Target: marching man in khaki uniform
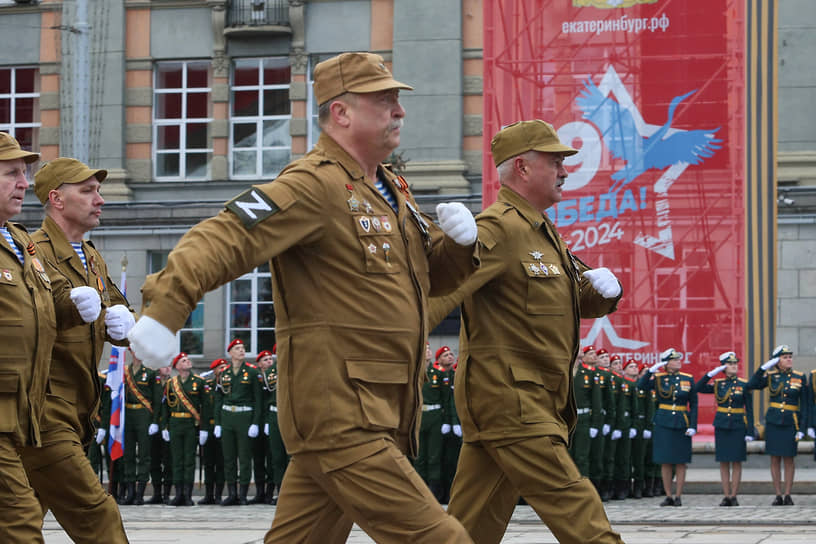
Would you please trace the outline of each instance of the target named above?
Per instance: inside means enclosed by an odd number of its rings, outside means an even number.
[[[455,399],[465,439],[452,488],[448,512],[460,519],[476,543],[500,543],[519,496],[532,506],[560,542],[616,543],[622,540],[611,528],[601,502],[590,481],[582,477],[568,453],[568,438],[577,421],[571,370],[579,349],[579,322],[582,317],[599,317],[614,311],[622,292],[619,282],[607,268],[590,269],[570,252],[544,210],[560,201],[565,178],[564,157],[578,152],[560,142],[552,126],[539,119],[512,124],[496,134],[490,145],[501,183],[496,202],[477,216],[481,266],[453,295],[432,301],[431,324],[439,323],[454,307],[463,304],[459,363],[455,379]]]
[[[26,177],[26,165],[38,161],[39,155],[22,150],[16,140],[5,132],[0,132],[0,269],[0,355],[0,485],[0,542],[7,544],[35,544],[44,542],[41,531],[43,511],[32,488],[23,463],[23,453],[44,445],[48,435],[41,425],[44,411],[49,410],[46,401],[46,391],[53,348],[57,333],[57,324],[64,329],[95,321],[100,316],[101,302],[97,290],[86,285],[71,289],[67,279],[52,266],[22,226],[8,221],[21,211],[24,195],[29,183]],[[99,484],[80,446],[75,444],[86,463],[88,477]],[[61,474],[63,478],[73,479],[73,474]]]
[[[74,158],[57,158],[42,167],[35,175],[34,192],[45,208],[46,216],[41,227],[32,237],[43,255],[75,286],[87,286],[98,291],[106,310],[95,321],[59,332],[52,354],[50,373],[50,390],[46,400],[42,429],[43,448],[27,448],[23,455],[27,474],[45,509],[50,509],[74,542],[96,542],[102,533],[109,542],[127,542],[119,510],[115,500],[103,489],[83,450],[94,438],[93,418],[97,414],[100,398],[97,367],[106,340],[122,347],[127,345],[126,335],[135,322],[129,303],[110,278],[105,261],[89,240],[83,240],[84,234],[98,226],[104,200],[98,192],[107,174],[106,170],[92,169]]]
[[[399,144],[404,111],[399,101],[399,89],[411,89],[394,79],[377,54],[345,53],[318,64],[313,74],[322,133],[314,150],[285,168],[274,182],[254,187],[231,200],[219,215],[192,228],[170,254],[166,269],[148,277],[143,289],[145,312],[130,334],[132,348],[151,362],[172,358],[175,335],[202,294],[271,260],[278,358],[278,413],[281,433],[292,457],[283,481],[273,524],[265,543],[345,542],[354,521],[377,542],[471,543],[463,527],[442,509],[407,458],[416,454],[428,320],[427,297],[450,292],[475,269],[476,226],[471,213],[461,204],[440,204],[441,229],[420,213],[406,182],[380,164]]]

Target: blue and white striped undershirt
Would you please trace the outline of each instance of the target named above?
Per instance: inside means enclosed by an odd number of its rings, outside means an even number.
[[[385,198],[395,212],[397,212],[397,202],[390,188],[385,185],[382,180],[378,176],[375,182],[375,186],[380,194]]]
[[[72,246],[79,257],[81,261],[86,273],[88,272],[86,257],[82,248],[82,242],[70,242],[71,246]]]
[[[13,238],[6,227],[0,227],[0,231],[6,240],[9,245],[14,251],[17,257],[21,264],[25,261],[22,253],[17,245],[14,241]]]

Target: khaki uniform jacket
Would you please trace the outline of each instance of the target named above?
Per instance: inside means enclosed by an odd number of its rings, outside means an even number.
[[[550,221],[518,194],[506,187],[501,187],[495,203],[477,216],[479,235],[481,266],[453,295],[432,301],[432,324],[438,323],[456,306],[462,302],[462,323],[460,335],[460,358],[455,380],[455,399],[466,442],[514,440],[534,436],[559,436],[566,441],[577,420],[572,368],[579,346],[579,320],[583,317],[599,317],[614,311],[618,299],[604,299],[581,274],[589,268],[572,256]]]
[[[93,419],[99,409],[100,395],[97,371],[105,340],[119,346],[128,346],[127,340],[115,341],[107,336],[103,310],[95,322],[88,324],[84,323],[68,329],[59,331],[53,350],[50,371],[50,380],[42,428],[49,433],[45,441],[59,441],[77,435],[84,446],[93,439],[94,429]],[[98,290],[104,308],[119,304],[130,305],[109,276],[106,263],[90,241],[86,241],[82,244],[88,268],[87,273],[78,255],[57,223],[47,215],[41,226],[32,236],[39,250],[47,260],[67,278],[71,288],[82,286],[90,286]]]
[[[0,433],[10,433],[20,446],[41,446],[40,426],[45,398],[52,348],[57,332],[57,323],[77,323],[82,321],[70,300],[66,281],[42,256],[22,225],[8,222],[6,226],[25,258],[22,265],[13,251],[4,240],[0,240]]]
[[[474,247],[461,247],[420,214],[406,184],[382,167],[378,170],[398,203],[396,214],[356,162],[324,132],[314,150],[288,166],[274,182],[252,188],[229,202],[225,211],[190,230],[174,249],[164,270],[147,278],[143,290],[145,314],[177,331],[204,293],[236,278],[271,259],[276,322],[279,424],[289,453],[359,446],[344,459],[350,463],[383,447],[382,439],[393,439],[404,452],[416,455],[426,336],[428,332],[427,300],[430,295],[449,293],[476,268]]]

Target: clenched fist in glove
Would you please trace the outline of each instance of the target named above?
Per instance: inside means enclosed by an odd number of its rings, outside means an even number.
[[[471,245],[476,241],[478,234],[476,223],[472,214],[462,203],[456,202],[450,203],[441,203],[437,205],[436,209],[439,220],[440,227],[446,235],[453,239],[457,244],[465,246]]]
[[[451,431],[451,425],[449,424],[442,424],[441,429],[441,434],[446,435],[450,433]]]
[[[166,442],[170,442],[170,434],[168,429],[165,429],[161,431],[162,439]]]
[[[69,296],[71,300],[75,305],[80,316],[84,322],[89,323],[95,321],[98,317],[101,311],[101,300],[98,293],[94,288],[87,286],[82,286],[71,289]]]
[[[637,429],[635,428],[631,428],[630,427],[628,436],[630,439],[634,439],[637,435]]]
[[[106,434],[106,430],[102,428],[101,428],[97,430],[96,439],[96,443],[101,445],[105,438]]]
[[[620,439],[622,435],[622,433],[620,430],[616,429],[612,431],[611,440],[614,441]]]
[[[251,424],[248,430],[248,435],[250,438],[254,438],[258,436],[259,432],[259,428],[257,424]]]
[[[460,437],[462,436],[462,432],[461,427],[460,425],[453,425],[452,429],[454,434],[458,437]]]
[[[201,430],[200,432],[199,430],[199,443],[202,447],[206,442],[208,438],[208,431]]]
[[[153,423],[149,425],[148,429],[148,433],[150,436],[154,435],[159,431],[159,427],[157,423]]]
[[[685,433],[687,435],[685,436],[693,437],[696,433],[697,432],[696,429],[692,428],[688,428]]]
[[[621,292],[621,286],[614,274],[605,267],[595,269],[586,271],[583,274],[591,283],[594,289],[600,293],[603,297],[608,299],[618,297]]]
[[[598,429],[593,427],[590,427],[589,430],[590,438],[595,438],[598,434]]]
[[[105,319],[105,323],[108,335],[113,339],[118,341],[125,339],[127,334],[135,324],[135,320],[132,314],[126,306],[119,304],[111,307],[106,310]]]
[[[165,367],[178,352],[178,344],[175,334],[158,321],[147,316],[142,316],[130,330],[127,335],[134,355],[149,366],[158,367]]]
[[[214,432],[213,433],[216,438],[220,438],[222,433],[222,428],[220,425],[216,425],[214,428]]]
[[[643,438],[647,440],[650,439],[651,439],[652,433],[650,430],[646,429],[644,429],[643,432]]]

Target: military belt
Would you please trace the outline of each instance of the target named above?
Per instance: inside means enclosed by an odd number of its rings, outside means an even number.
[[[781,403],[771,402],[770,405],[771,408],[777,408],[783,410],[788,410],[796,412],[800,411],[799,410],[798,406],[793,405],[789,405],[785,403]]]
[[[738,414],[742,414],[746,413],[744,408],[721,407],[717,407],[717,412],[721,413],[725,413],[732,414],[730,413]]]
[[[591,414],[592,411],[591,408],[578,408],[576,412],[577,412],[578,415],[589,414]]]
[[[126,409],[136,410],[137,409],[143,409],[146,407],[140,403],[126,403],[125,406]]]
[[[250,406],[230,405],[223,405],[222,408],[224,411],[233,412],[246,412],[251,411],[254,409]]]
[[[424,405],[422,406],[422,410],[423,412],[437,410],[442,408],[441,404],[433,404],[429,405]]]
[[[680,406],[664,404],[659,404],[658,408],[664,410],[675,411],[679,411],[684,412],[688,410],[686,406]]]
[[[269,407],[269,411],[272,412],[277,412],[278,410],[277,406],[271,405]]]
[[[192,414],[184,412],[173,412],[172,414],[171,412],[171,417],[176,418],[192,418]]]

